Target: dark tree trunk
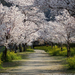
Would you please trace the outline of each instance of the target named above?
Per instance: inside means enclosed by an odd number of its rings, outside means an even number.
[[[7,61],[7,48],[5,46],[5,51],[4,49],[3,54],[1,60],[3,61]]]
[[[23,44],[23,51],[25,52],[27,48],[27,44],[25,44],[27,43]]]
[[[51,41],[51,46],[53,49],[53,43]]]
[[[61,47],[61,51],[63,51],[62,46]]]
[[[5,49],[3,52],[2,59],[0,60],[7,61],[7,46],[6,44]],[[10,37],[10,35],[8,35],[5,33],[6,42],[7,44],[7,41]]]
[[[15,53],[17,53],[16,49],[15,48]]]
[[[22,52],[22,48],[20,43],[19,46],[19,51]]]
[[[25,53],[25,44],[23,44],[23,50]]]
[[[67,57],[70,57],[71,53],[70,55],[71,52],[70,49],[70,44],[68,40],[67,43]]]
[[[70,48],[70,33],[68,33],[67,36],[67,57],[70,57],[71,54],[69,53],[71,53]]]
[[[7,48],[5,46],[5,58],[7,55]]]
[[[11,44],[8,44],[8,46],[10,50],[10,53],[12,49],[11,48]]]
[[[31,45],[32,50],[33,49],[33,45]]]
[[[61,51],[63,51],[63,47],[62,49],[63,45],[61,42]]]
[[[2,60],[5,61],[7,61],[7,49],[5,45],[5,50],[3,52]],[[7,42],[8,37],[5,32],[6,44]]]
[[[15,43],[14,48],[16,54],[17,52],[17,47]]]

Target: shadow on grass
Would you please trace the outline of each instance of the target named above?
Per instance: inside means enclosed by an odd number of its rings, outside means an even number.
[[[6,69],[13,67],[22,66],[23,63],[25,63],[25,61],[20,61],[24,59],[25,60],[29,59],[28,58],[28,55],[33,52],[35,51],[29,49],[25,52],[18,52],[17,54],[21,56],[22,59],[16,61],[16,60],[9,62],[3,62],[2,65],[3,68],[8,68]]]
[[[15,62],[11,61],[13,62],[4,62],[2,65],[2,67],[6,67],[4,68],[9,67],[15,67],[20,65],[21,63],[22,62],[13,61]]]

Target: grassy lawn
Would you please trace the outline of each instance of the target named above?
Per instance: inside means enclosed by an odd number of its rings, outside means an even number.
[[[11,61],[7,62],[2,62],[1,66],[0,67],[1,68],[0,71],[1,72],[6,72],[6,70],[11,68],[15,68],[19,66],[24,62],[28,60],[28,56],[29,54],[34,52],[34,50],[32,49],[27,49],[26,52],[17,52],[16,54],[22,58],[20,59],[15,59]],[[12,52],[12,54],[13,54],[13,53]]]

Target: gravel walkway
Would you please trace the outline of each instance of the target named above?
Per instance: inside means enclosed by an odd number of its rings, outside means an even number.
[[[19,61],[22,63],[17,67],[16,68],[12,68],[7,71],[9,73],[1,73],[0,75],[61,75],[59,74],[63,75],[64,72],[64,75],[66,75],[65,72],[67,72],[63,69],[63,65],[61,64],[62,62],[62,60],[57,59],[49,55],[49,54],[42,50],[35,50],[35,52],[28,55],[28,59],[26,62],[25,59]]]

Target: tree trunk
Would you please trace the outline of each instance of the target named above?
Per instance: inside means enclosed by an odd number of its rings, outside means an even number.
[[[5,62],[7,58],[7,48],[5,46]]]
[[[70,33],[68,33],[67,36],[67,57],[70,57],[71,54],[69,53],[71,52],[70,49]]]
[[[16,49],[15,48],[15,53],[17,53]]]
[[[68,40],[67,43],[67,57],[70,57],[71,53],[70,55],[71,52],[70,49],[70,44]]]
[[[53,49],[53,43],[51,41],[51,46]]]
[[[23,50],[25,53],[25,44],[23,44]]]
[[[7,49],[5,45],[5,50],[3,52],[2,60],[5,61],[7,61]],[[5,32],[6,42],[7,43],[8,36],[6,34]]]
[[[63,46],[61,42],[61,51],[63,51],[62,45]]]
[[[32,50],[33,49],[33,45],[31,45]]]
[[[23,44],[23,51],[25,52],[27,48],[27,44],[25,44],[27,43]]]
[[[22,48],[20,43],[19,46],[19,51],[22,52]]]
[[[17,50],[16,52],[17,48],[16,43],[14,46],[15,53],[17,53]]]
[[[5,46],[5,51],[4,49],[3,54],[1,60],[3,61],[7,61],[7,48]]]

